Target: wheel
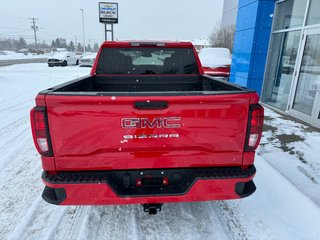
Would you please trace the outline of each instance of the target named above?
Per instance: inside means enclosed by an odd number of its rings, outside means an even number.
[[[67,61],[63,61],[62,67],[63,65],[63,67],[68,66],[68,65]]]
[[[53,65],[52,64],[48,64],[49,67],[53,67]]]
[[[77,60],[76,63],[76,65],[79,65],[79,60]]]

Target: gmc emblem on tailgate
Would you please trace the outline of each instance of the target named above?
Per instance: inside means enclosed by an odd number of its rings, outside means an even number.
[[[124,128],[173,128],[180,128],[181,126],[181,122],[180,124],[181,118],[179,117],[165,117],[163,118],[155,118],[151,120],[148,118],[122,118],[121,121],[121,127]]]

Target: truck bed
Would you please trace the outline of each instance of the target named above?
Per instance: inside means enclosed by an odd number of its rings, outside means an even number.
[[[216,79],[212,77],[200,75],[194,75],[168,76],[164,75],[158,76],[149,75],[125,76],[118,75],[110,76],[95,76],[97,75],[78,79],[47,90],[47,93],[69,95],[117,95],[140,95],[144,93],[149,93],[152,95],[195,95],[210,94],[245,93],[249,91],[246,89],[222,80]]]

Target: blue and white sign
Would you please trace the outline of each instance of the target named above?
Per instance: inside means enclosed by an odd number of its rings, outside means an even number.
[[[118,3],[104,2],[100,2],[99,5],[99,19],[100,23],[101,23],[111,24],[118,23]]]

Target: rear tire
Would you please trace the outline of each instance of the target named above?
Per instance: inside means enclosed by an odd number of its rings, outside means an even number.
[[[63,61],[62,67],[63,65],[63,67],[68,66],[68,65],[67,61]]]

